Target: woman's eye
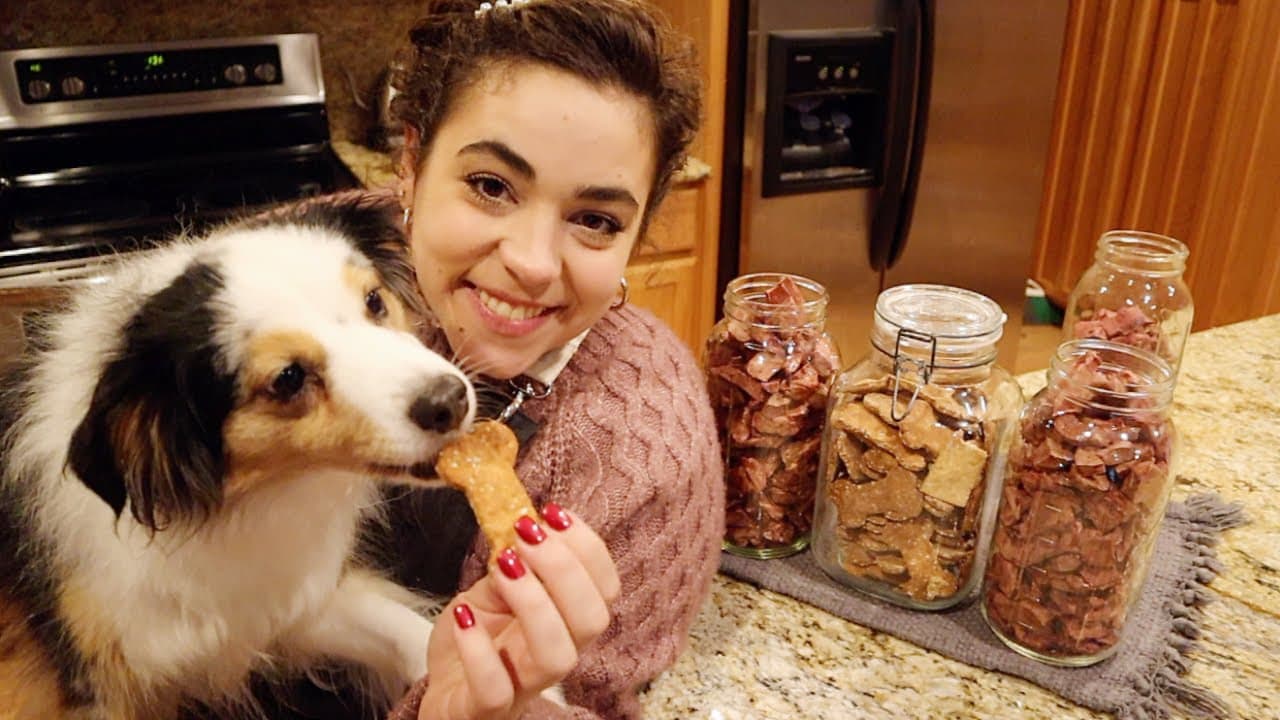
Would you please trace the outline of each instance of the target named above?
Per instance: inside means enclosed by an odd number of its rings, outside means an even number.
[[[503,201],[510,193],[510,189],[504,181],[494,176],[481,174],[468,177],[467,181],[474,193],[484,201]]]
[[[583,227],[593,232],[608,235],[612,235],[621,231],[622,227],[620,223],[611,217],[598,213],[584,213],[578,217],[577,223]]]
[[[298,362],[293,362],[282,370],[273,380],[271,386],[271,392],[277,400],[285,401],[290,400],[300,392],[305,384],[307,374],[305,369]]]
[[[371,318],[377,320],[384,318],[387,313],[387,309],[381,293],[379,289],[375,288],[368,293],[365,299],[366,308]]]

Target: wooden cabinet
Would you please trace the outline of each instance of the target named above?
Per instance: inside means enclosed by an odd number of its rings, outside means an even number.
[[[646,237],[626,271],[631,303],[649,310],[669,325],[684,342],[697,354],[712,324],[715,306],[714,274],[716,259],[716,236],[706,236],[706,213],[714,211],[718,216],[718,202],[709,202],[704,179],[699,182],[674,188],[653,220]],[[704,279],[708,266],[712,273]]]
[[[1097,237],[1108,228],[1134,228],[1170,234],[1186,243],[1192,251],[1186,276],[1196,302],[1197,330],[1280,311],[1280,117],[1280,2],[1261,0],[1072,0],[1033,272],[1052,300],[1062,303],[1090,261]]]
[[[715,320],[721,177],[717,166],[722,156],[729,11],[729,0],[654,0],[677,28],[691,37],[697,51],[703,89],[703,115],[700,130],[689,152],[694,159],[712,164],[709,175],[674,187],[651,225],[645,247],[638,252],[627,272],[632,302],[650,310],[667,322],[697,355]]]
[[[697,354],[705,334],[699,335],[701,330],[695,293],[698,283],[698,258],[687,256],[668,260],[659,260],[631,263],[625,274],[630,288],[630,302],[650,310],[665,321]]]

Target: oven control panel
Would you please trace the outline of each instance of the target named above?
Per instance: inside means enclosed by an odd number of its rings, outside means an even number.
[[[317,35],[301,33],[130,44],[35,48],[0,51],[0,131],[179,114],[323,103],[325,99]]]
[[[274,45],[251,45],[213,48],[40,58],[27,58],[15,61],[18,88],[24,104],[225,89],[245,86],[278,84],[283,82],[279,49]]]

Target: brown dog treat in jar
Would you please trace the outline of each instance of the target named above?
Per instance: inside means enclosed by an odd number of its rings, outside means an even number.
[[[1168,414],[1174,373],[1166,361],[1153,353],[1107,341],[1082,339],[1061,345],[1048,372],[1049,385],[1028,402],[1021,415],[1010,452],[983,600],[983,613],[996,635],[1018,652],[1049,663],[1074,666],[1094,664],[1114,653],[1130,610],[1145,579],[1147,565],[1172,484],[1173,429]]]
[[[852,587],[905,606],[920,609],[942,609],[971,598],[980,577],[998,495],[999,485],[987,479],[1003,453],[1002,436],[1023,400],[1016,384],[994,361],[1004,317],[998,305],[981,295],[945,286],[901,286],[881,294],[870,355],[840,376],[831,392],[815,518],[814,557],[830,576]]]

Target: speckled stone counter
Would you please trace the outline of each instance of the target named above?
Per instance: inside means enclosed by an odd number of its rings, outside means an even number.
[[[715,720],[841,718],[977,718],[1066,720],[1107,717],[1075,705],[1018,678],[973,668],[893,637],[867,629],[781,595],[717,575],[711,597],[693,627],[689,649],[643,696],[649,718],[709,718]],[[1251,523],[1226,533],[1217,551],[1226,571],[1211,584],[1216,600],[1205,608],[1201,646],[1194,654],[1189,680],[1217,691],[1245,719],[1280,718],[1280,545],[1280,323],[1280,314],[1192,335],[1188,345],[1175,398],[1174,420],[1181,437],[1176,467],[1182,478],[1174,491],[1174,500],[1208,490],[1244,505]],[[1043,372],[1018,378],[1028,393],[1043,386]]]

